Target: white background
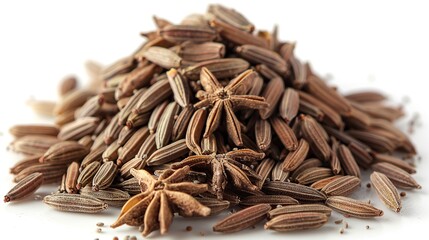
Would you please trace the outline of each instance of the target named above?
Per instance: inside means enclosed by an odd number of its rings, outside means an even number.
[[[429,222],[428,198],[429,179],[425,172],[429,171],[427,159],[429,152],[427,143],[428,95],[428,74],[429,38],[427,32],[429,28],[428,6],[422,1],[273,1],[217,1],[237,9],[247,16],[258,28],[271,30],[274,24],[280,25],[280,38],[297,42],[296,54],[303,60],[310,60],[317,72],[327,77],[344,92],[356,89],[378,89],[383,91],[397,104],[405,103],[407,117],[397,124],[405,130],[410,117],[418,113],[420,125],[412,136],[422,157],[422,161],[417,161],[418,171],[415,177],[424,188],[420,191],[411,191],[403,201],[403,210],[399,215],[389,211],[375,198],[375,194],[364,187],[355,197],[362,199],[371,199],[376,206],[385,210],[385,216],[375,220],[359,220],[347,219],[350,226],[343,235],[339,234],[340,225],[336,225],[332,222],[342,217],[334,214],[329,223],[320,230],[285,234],[263,231],[259,225],[257,229],[226,236],[211,232],[211,226],[220,217],[207,220],[175,218],[169,235],[164,239],[200,237],[200,231],[212,239],[233,238],[308,239],[312,238],[335,239],[347,239],[378,238],[403,239],[415,235],[419,239],[426,235]],[[38,99],[56,99],[57,82],[66,74],[75,73],[84,84],[87,79],[82,65],[86,60],[91,59],[107,64],[134,51],[142,42],[139,32],[155,29],[150,17],[155,14],[177,23],[180,19],[193,12],[205,12],[208,1],[64,1],[1,1],[0,6],[0,132],[0,194],[5,194],[12,185],[9,169],[19,157],[5,149],[11,139],[6,130],[15,123],[47,122],[34,115],[24,103],[32,97]],[[55,212],[40,201],[31,198],[23,202],[8,204],[0,203],[0,233],[2,237],[11,236],[15,239],[111,239],[115,236],[135,235],[142,238],[136,229],[125,227],[114,230],[104,226],[102,234],[95,232],[97,222],[112,223],[119,211],[115,208],[96,216]],[[52,186],[41,189],[37,194],[44,195],[56,189]],[[184,229],[189,225],[193,227],[193,231],[187,233]],[[151,237],[160,239],[159,233],[154,233]],[[370,226],[370,230],[365,229],[366,224]]]

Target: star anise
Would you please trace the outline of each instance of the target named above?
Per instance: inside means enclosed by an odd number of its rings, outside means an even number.
[[[132,175],[137,179],[142,187],[143,192],[129,199],[123,207],[117,221],[110,226],[115,228],[124,224],[132,226],[139,226],[144,225],[144,229],[141,235],[146,236],[159,228],[161,234],[166,233],[173,220],[174,213],[176,208],[180,215],[189,217],[192,216],[208,216],[211,210],[197,201],[192,195],[203,193],[208,190],[207,184],[198,184],[190,182],[183,182],[183,180],[190,171],[190,167],[186,166],[176,170],[166,170],[157,179],[147,171],[131,169]]]
[[[226,154],[218,154],[214,153],[209,155],[196,155],[190,156],[180,162],[173,164],[171,168],[180,168],[184,166],[208,168],[211,175],[210,191],[217,196],[218,199],[223,199],[223,193],[229,182],[233,186],[238,190],[245,192],[258,193],[260,189],[249,179],[252,178],[260,181],[260,176],[251,168],[246,164],[263,159],[266,154],[256,152],[250,149],[241,149],[227,152]]]
[[[247,70],[242,73],[233,79],[224,87],[219,82],[213,74],[206,68],[202,68],[200,76],[201,85],[202,85],[205,91],[198,92],[196,97],[203,99],[194,105],[198,108],[207,107],[212,107],[207,120],[204,137],[208,137],[217,129],[220,124],[223,111],[225,115],[227,131],[229,136],[237,146],[242,146],[243,142],[242,143],[240,123],[233,110],[242,109],[262,109],[268,107],[269,105],[262,96],[250,95],[243,95],[248,92],[248,90],[252,83],[254,78],[257,77],[257,73],[252,70]]]

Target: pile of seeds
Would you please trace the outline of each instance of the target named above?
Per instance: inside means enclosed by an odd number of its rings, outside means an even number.
[[[408,189],[421,188],[411,175],[416,172],[412,164],[404,159],[412,157],[417,152],[408,137],[394,126],[393,122],[404,114],[401,109],[384,104],[385,96],[376,92],[360,92],[344,96],[334,87],[329,86],[313,71],[308,63],[302,63],[294,54],[295,43],[277,40],[277,27],[271,32],[254,30],[255,26],[237,11],[218,5],[210,5],[206,14],[192,14],[176,25],[162,18],[153,17],[158,30],[141,33],[146,40],[135,52],[105,68],[91,62],[87,65],[92,81],[88,88],[79,88],[75,78],[70,77],[61,82],[60,91],[61,100],[53,106],[50,102],[32,102],[33,109],[43,114],[53,114],[56,125],[16,125],[10,131],[17,139],[10,144],[11,149],[27,156],[10,169],[18,183],[4,198],[5,202],[14,201],[32,194],[43,184],[61,182],[58,192],[44,197],[45,204],[62,211],[95,213],[105,210],[107,206],[122,207],[120,215],[112,227],[124,225],[139,226],[144,237],[158,229],[162,235],[166,233],[175,215],[208,217],[236,206],[243,208],[213,226],[213,231],[228,233],[239,231],[264,221],[266,230],[285,231],[319,228],[327,222],[332,210],[351,217],[366,218],[383,216],[383,211],[366,202],[347,197],[361,186],[361,170],[372,169],[371,185],[386,206],[396,212],[401,211],[401,199],[397,188]]]

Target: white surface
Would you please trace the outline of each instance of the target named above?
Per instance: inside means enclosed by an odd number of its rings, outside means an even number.
[[[427,146],[428,126],[428,82],[427,59],[429,52],[427,31],[429,22],[428,7],[424,2],[406,1],[357,1],[353,3],[342,1],[282,1],[282,6],[275,5],[280,1],[220,1],[243,12],[260,29],[271,29],[274,24],[280,25],[280,38],[298,42],[296,52],[302,60],[310,60],[314,68],[323,76],[333,76],[331,83],[337,85],[343,91],[366,88],[383,90],[398,104],[407,96],[411,100],[405,105],[408,117],[418,112],[422,124],[412,137],[423,159],[417,162],[419,172],[414,176],[423,187],[421,191],[407,192],[407,197],[403,199],[403,210],[399,215],[389,211],[375,198],[375,194],[364,187],[357,197],[363,199],[371,199],[374,204],[385,211],[385,217],[373,220],[359,220],[347,219],[350,226],[343,235],[338,234],[340,227],[332,222],[342,217],[334,214],[329,223],[320,230],[285,234],[263,231],[260,227],[231,235],[221,235],[211,232],[211,226],[219,217],[207,220],[175,218],[170,233],[164,239],[200,237],[199,231],[205,232],[205,237],[213,239],[235,238],[306,239],[314,238],[331,239],[352,239],[373,238],[408,239],[414,234],[419,240],[426,234],[429,222],[428,197],[429,180],[427,176],[429,150]],[[0,193],[4,194],[13,186],[8,169],[20,157],[5,150],[10,138],[6,131],[12,123],[42,122],[47,120],[35,117],[24,103],[32,96],[38,99],[55,99],[57,83],[63,76],[75,72],[83,82],[87,81],[83,66],[84,60],[91,59],[107,64],[134,51],[143,40],[138,32],[155,29],[150,17],[154,14],[177,22],[190,13],[206,11],[207,1],[152,1],[149,6],[148,1],[73,1],[1,1],[0,6],[0,73],[1,78],[0,111],[1,120],[0,183]],[[44,205],[41,201],[31,198],[24,202],[8,204],[0,203],[0,237],[12,236],[16,239],[111,239],[115,236],[135,235],[142,239],[136,229],[127,227],[117,229],[103,228],[103,233],[96,233],[96,222],[112,223],[119,212],[117,208],[98,215],[73,214],[57,212]],[[44,195],[54,190],[54,186],[41,189],[37,194]],[[406,130],[406,118],[397,124]],[[187,233],[184,229],[189,225],[193,227],[193,231]],[[161,238],[157,232],[151,238]],[[370,230],[365,229],[366,224],[370,226]]]

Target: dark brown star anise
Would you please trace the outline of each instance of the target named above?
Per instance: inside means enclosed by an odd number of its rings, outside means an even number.
[[[265,154],[256,152],[250,149],[240,149],[231,151],[224,154],[196,155],[190,156],[180,162],[173,164],[171,168],[180,168],[184,166],[209,168],[211,175],[210,191],[217,196],[218,199],[223,199],[223,193],[228,183],[234,186],[238,190],[253,193],[259,193],[259,188],[254,184],[253,184],[249,177],[260,180],[260,176],[251,168],[247,165],[245,163],[249,164],[254,161],[262,160]]]
[[[233,79],[224,87],[219,82],[213,74],[206,68],[202,68],[200,76],[201,85],[202,85],[205,91],[199,91],[196,96],[202,100],[195,104],[196,108],[208,107],[212,107],[207,120],[204,137],[208,137],[217,129],[220,124],[223,111],[225,115],[227,131],[229,136],[237,146],[242,146],[240,123],[233,110],[240,109],[262,109],[268,107],[269,105],[262,96],[250,95],[243,95],[248,92],[248,90],[252,83],[254,78],[257,77],[257,73],[252,70],[247,70],[242,73]]]
[[[132,175],[137,179],[142,187],[143,192],[129,199],[123,207],[117,221],[110,226],[115,228],[124,224],[132,226],[139,226],[144,225],[144,229],[141,235],[146,236],[159,228],[162,235],[167,232],[170,225],[172,223],[175,210],[182,216],[208,216],[211,210],[197,201],[192,195],[203,193],[208,190],[207,184],[198,184],[190,182],[183,182],[183,180],[190,171],[190,167],[186,166],[176,170],[166,170],[157,179],[151,174],[144,170],[131,170]]]

